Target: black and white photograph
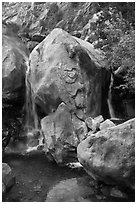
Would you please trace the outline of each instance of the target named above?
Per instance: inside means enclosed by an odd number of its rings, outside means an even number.
[[[118,1],[114,2],[102,1],[62,2],[56,1],[26,2],[4,1],[0,3],[2,10],[1,28],[2,48],[2,115],[2,173],[2,194],[2,202],[135,202],[135,2]]]

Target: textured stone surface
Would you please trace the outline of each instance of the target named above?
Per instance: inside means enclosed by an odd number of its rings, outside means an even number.
[[[99,131],[100,123],[104,121],[104,119],[102,115],[100,115],[94,118],[94,119],[91,117],[86,118],[85,122],[87,125],[89,129],[90,129],[94,132],[96,132],[98,129]]]
[[[74,115],[72,117],[72,123],[74,128],[75,134],[76,134],[79,141],[80,142],[84,139],[86,138],[87,131],[88,133],[87,127],[84,121],[83,121],[79,119]]]
[[[107,183],[113,184],[117,183],[117,184],[122,186],[126,186],[134,190],[135,180],[135,119],[130,120],[117,126],[102,130],[95,134],[90,136],[79,144],[77,150],[78,159],[85,169],[89,175],[98,180],[102,180]]]
[[[83,119],[90,115],[90,116],[95,117],[101,113],[101,98],[102,88],[104,85],[104,78],[107,72],[103,69],[104,65],[103,58],[100,52],[94,50],[90,44],[70,35],[66,32],[61,29],[54,29],[39,45],[35,47],[30,56],[30,66],[31,68],[29,81],[31,83],[34,94],[35,102],[41,111],[46,115],[55,111],[60,103],[63,101],[67,106],[71,112],[75,113],[77,117]]]
[[[93,188],[90,187],[88,183],[90,181],[86,178],[84,177],[82,178],[77,179],[75,178],[69,179],[62,181],[55,186],[48,192],[46,202],[89,202],[93,199],[89,198],[91,199],[87,198],[89,197],[95,193],[93,189]]]
[[[115,126],[115,124],[110,120],[108,119],[106,120],[100,124],[100,130],[101,130]]]
[[[15,178],[11,169],[9,165],[5,163],[2,163],[2,189],[3,193],[7,193],[5,192],[10,189],[14,184],[15,182]]]
[[[16,100],[21,98],[24,99],[25,95],[25,73],[27,69],[27,65],[29,52],[28,51],[25,47],[23,43],[9,28],[9,27],[3,24],[2,47],[2,88],[3,100]]]
[[[51,154],[57,163],[67,163],[68,157],[70,160],[71,163],[75,157],[76,160],[76,150],[77,146],[82,140],[86,138],[87,130],[86,124],[74,115],[71,117],[69,110],[66,105],[62,102],[54,113],[50,114],[42,119],[41,121],[41,125],[44,137],[45,145],[45,151]]]
[[[74,131],[73,125],[71,119],[71,115],[68,110],[67,106],[63,103],[61,103],[58,108],[56,112],[51,114],[47,116],[41,120],[41,125],[45,140],[45,145],[47,149],[47,152],[51,154],[57,163],[63,163],[67,162],[67,159],[72,157],[72,161],[75,157],[76,159],[76,148],[79,142],[79,141]]]
[[[2,143],[3,147],[3,151],[10,141],[11,137],[17,138],[19,136],[20,132],[22,129],[22,115],[24,104],[26,100],[26,86],[25,82],[27,66],[28,64],[29,52],[27,48],[25,46],[23,42],[12,30],[11,26],[4,24],[2,26],[2,81],[2,114],[3,118],[2,123],[3,132],[2,133],[3,141]]]

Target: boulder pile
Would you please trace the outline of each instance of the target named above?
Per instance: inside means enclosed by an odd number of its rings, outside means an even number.
[[[44,134],[45,146],[46,151],[50,153],[56,161],[58,163],[62,163],[68,156],[72,155],[76,158],[76,149],[78,144],[85,138],[88,131],[88,128],[85,122],[86,118],[90,117],[94,118],[100,114],[109,115],[107,103],[107,95],[109,86],[110,74],[105,68],[105,64],[103,56],[101,52],[95,50],[89,43],[72,36],[61,29],[56,28],[38,45],[35,48],[30,55],[30,72],[28,80],[31,85],[34,98],[33,99],[36,105],[39,118],[42,118],[41,123],[42,130]],[[98,122],[102,121],[101,117]],[[102,99],[104,103],[102,104]]]

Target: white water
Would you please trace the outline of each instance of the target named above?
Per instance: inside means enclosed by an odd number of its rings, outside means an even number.
[[[113,83],[113,77],[111,73],[110,87],[109,85],[108,101],[107,99],[107,101],[109,109],[110,116],[111,118],[115,118],[116,117],[112,104],[112,99],[111,90]]]
[[[26,108],[25,106],[26,110],[26,130],[27,128],[29,132],[30,131],[34,129],[38,130],[38,117],[36,112],[36,108],[34,100],[34,95],[33,91],[31,87],[31,84],[29,80],[30,76],[30,68],[29,63],[27,63],[26,78]]]
[[[26,111],[26,115],[25,122],[26,120],[25,128],[26,134],[28,138],[28,142],[27,147],[28,145],[28,151],[30,151],[36,149],[37,149],[38,146],[43,144],[42,142],[43,138],[41,132],[39,128],[38,117],[36,112],[36,108],[34,98],[34,94],[32,88],[32,86],[30,80],[30,66],[28,60],[26,64],[27,65],[26,76],[25,82],[26,84],[26,102],[25,107]],[[36,138],[35,137],[37,136],[36,135],[40,137]]]

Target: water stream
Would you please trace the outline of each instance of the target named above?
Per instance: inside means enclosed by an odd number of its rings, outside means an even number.
[[[131,195],[131,199],[125,199],[113,197],[104,197],[100,191],[95,185],[93,180],[82,170],[75,169],[71,169],[67,167],[61,167],[54,163],[49,162],[46,158],[44,153],[36,154],[21,155],[13,154],[6,155],[2,161],[9,164],[13,171],[15,175],[16,179],[16,183],[3,199],[3,202],[46,202],[44,201],[51,202],[49,201],[56,202],[98,202],[110,202],[131,201],[135,198]]]
[[[26,77],[25,84],[26,82],[26,107],[25,105],[26,111],[26,125],[25,125],[27,130],[30,131],[33,129],[39,130],[38,129],[38,116],[37,116],[35,104],[34,99],[34,95],[33,91],[31,87],[30,76],[30,67],[29,63],[25,63],[27,64]]]
[[[30,66],[28,62],[25,64],[27,65],[26,76],[25,82],[26,84],[26,102],[25,107],[26,113],[26,117],[25,122],[26,120],[25,127],[25,133],[28,139],[27,142],[27,151],[30,151],[34,149],[36,150],[39,145],[43,145],[43,137],[41,133],[41,131],[39,127],[38,116],[36,112],[36,107],[34,99],[34,93],[31,87],[30,72]]]
[[[111,119],[112,118],[116,118],[116,116],[113,108],[112,101],[112,97],[111,90],[113,83],[113,75],[111,74],[110,84],[109,87],[108,98],[107,103],[108,101],[108,106]]]
[[[69,201],[78,202],[101,202],[105,201],[109,202],[122,201],[128,201],[128,199],[124,199],[111,197],[107,197],[102,194],[98,188],[95,188],[95,181],[88,176],[84,170],[78,170],[71,169],[65,166],[61,167],[54,163],[49,162],[44,152],[40,151],[32,151],[33,149],[37,150],[37,146],[42,145],[42,138],[38,122],[38,118],[34,101],[34,94],[31,88],[30,79],[30,67],[27,62],[26,83],[26,122],[25,127],[27,138],[27,150],[28,154],[18,154],[13,147],[13,152],[8,154],[4,156],[3,161],[9,164],[13,171],[16,179],[16,184],[12,188],[3,198],[3,202],[43,202],[47,201],[58,202],[71,202]],[[112,105],[111,104],[111,87],[110,85],[109,98],[108,103],[111,117],[115,117]],[[36,140],[34,139],[36,134],[38,136],[39,132],[39,137],[36,137]]]

